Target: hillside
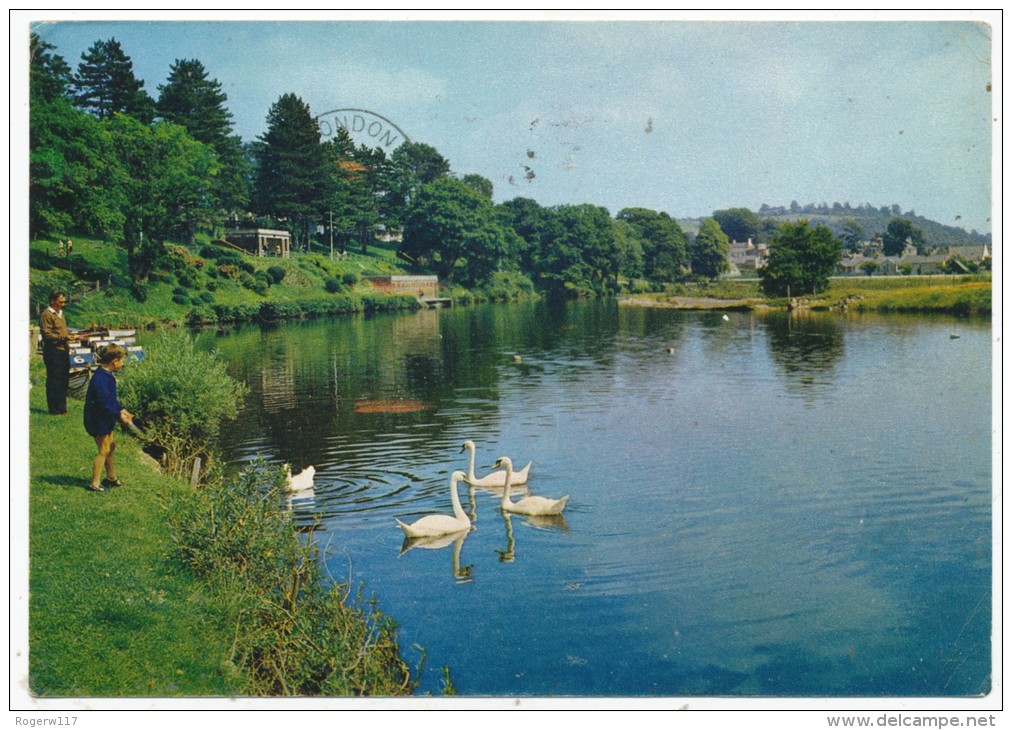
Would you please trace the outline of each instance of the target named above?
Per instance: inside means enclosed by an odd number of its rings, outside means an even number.
[[[900,217],[908,219],[925,234],[925,239],[929,247],[941,247],[992,244],[992,234],[967,231],[962,227],[946,225],[918,215],[913,211],[904,211],[897,205],[875,208],[868,203],[854,208],[847,203],[781,206],[775,207],[764,204],[756,212],[763,221],[768,221],[777,226],[785,222],[793,222],[799,219],[807,219],[813,224],[827,225],[836,237],[842,237],[845,223],[852,220],[861,226],[868,240],[882,235],[893,218]],[[694,234],[703,218],[693,219],[679,219],[679,224],[686,233]]]

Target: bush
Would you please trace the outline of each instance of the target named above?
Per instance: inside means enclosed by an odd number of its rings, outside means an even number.
[[[199,351],[189,334],[177,332],[162,332],[145,344],[146,358],[124,370],[121,387],[121,400],[140,420],[153,439],[166,450],[167,471],[174,476],[184,476],[192,459],[197,456],[210,457],[209,444],[216,436],[223,420],[234,418],[247,389],[228,375],[224,364],[212,353]]]
[[[173,302],[180,305],[189,305],[191,302],[190,297],[185,295],[179,294],[174,294],[172,298]]]
[[[209,291],[204,291],[199,294],[199,300],[203,303],[212,304],[215,300],[214,295]]]
[[[148,297],[148,288],[146,284],[134,282],[131,285],[131,293],[135,300],[141,303],[146,302]]]
[[[244,283],[251,291],[264,297],[268,292],[270,286],[268,282],[260,278],[253,278],[249,284]]]
[[[335,278],[331,277],[325,280],[324,286],[327,291],[331,293],[337,293],[341,291],[343,287],[341,283]]]
[[[324,579],[315,542],[300,540],[291,514],[284,509],[284,473],[279,467],[268,467],[261,461],[243,470],[234,480],[212,479],[208,485],[185,496],[168,513],[175,549],[183,564],[224,594],[234,632],[233,657],[246,679],[241,693],[251,696],[389,696],[410,694],[417,683],[399,656],[395,623],[357,595],[349,602],[349,589]]]
[[[47,252],[36,249],[29,249],[29,267],[40,270],[51,270],[53,267],[53,259]]]
[[[342,275],[341,279],[342,283],[350,287],[355,286],[359,280],[359,276],[353,272],[347,272]]]
[[[272,265],[267,269],[267,273],[271,278],[274,284],[279,284],[285,278],[287,271],[283,266],[277,265]]]

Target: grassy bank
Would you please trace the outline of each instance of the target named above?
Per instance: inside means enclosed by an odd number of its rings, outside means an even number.
[[[198,489],[159,474],[133,438],[118,432],[117,467],[124,486],[97,493],[86,491],[95,444],[82,427],[82,401],[69,399],[67,417],[50,417],[45,406],[44,373],[37,359],[31,366],[29,450],[29,690],[39,697],[182,697],[307,695],[334,696],[398,696],[411,694],[414,684],[408,666],[399,658],[394,622],[348,588],[323,581],[313,546],[299,539],[279,497],[277,477],[267,489],[254,475],[234,483],[218,482]]]
[[[816,310],[839,310],[877,312],[937,313],[961,315],[987,315],[991,313],[992,287],[990,276],[973,276],[961,277],[939,276],[935,277],[842,277],[831,279],[829,290],[818,295],[802,297],[796,301],[801,307]],[[694,309],[730,308],[735,301],[747,308],[787,308],[787,299],[767,299],[763,297],[758,280],[729,280],[708,284],[674,285],[659,293],[636,293],[633,297],[634,302],[642,305],[671,306]]]
[[[48,293],[57,288],[69,292],[68,317],[75,326],[100,325],[113,327],[140,328],[186,324],[199,325],[238,322],[313,318],[360,312],[411,311],[421,306],[415,296],[386,294],[376,291],[365,277],[429,272],[415,271],[396,257],[395,244],[376,244],[366,252],[350,251],[340,259],[331,259],[328,252],[295,253],[287,259],[250,256],[221,245],[205,242],[187,246],[169,243],[165,260],[143,285],[135,285],[129,280],[126,251],[111,243],[87,239],[75,239],[72,257],[57,256],[58,241],[42,239],[30,243],[30,294],[33,313],[48,303]],[[531,281],[518,273],[496,273],[485,290],[469,291],[455,286],[439,293],[463,304],[478,301],[498,301],[535,296]]]
[[[82,402],[71,398],[67,417],[50,417],[45,404],[44,371],[34,362],[30,395],[29,582],[29,690],[43,697],[228,696],[241,686],[241,675],[228,669],[232,629],[203,584],[170,557],[171,539],[163,505],[179,497],[189,486],[161,477],[144,460],[136,442],[118,434],[117,460],[123,487],[99,494],[86,491],[95,445],[82,426]]]

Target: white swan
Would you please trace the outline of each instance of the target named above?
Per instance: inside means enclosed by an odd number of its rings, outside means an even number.
[[[286,477],[285,488],[288,493],[308,492],[313,490],[314,483],[315,467],[309,466],[297,475],[292,475],[290,464],[285,463]]]
[[[404,523],[398,519],[396,521],[408,538],[424,537],[434,537],[458,532],[469,528],[471,523],[469,518],[462,508],[457,491],[457,484],[465,478],[463,471],[453,471],[450,480],[450,490],[454,516],[438,514],[427,515],[410,524]]]
[[[462,453],[465,449],[469,451],[469,465],[465,481],[472,486],[485,487],[505,487],[507,480],[507,475],[505,471],[492,472],[482,477],[476,477],[474,470],[475,466],[475,445],[473,441],[467,439],[461,447]],[[531,461],[526,466],[512,474],[511,486],[519,486],[527,484]]]
[[[515,503],[511,500],[509,487],[513,472],[511,460],[503,455],[496,463],[496,467],[505,467],[507,488],[503,490],[501,505],[503,511],[533,516],[538,515],[557,515],[561,514],[569,498],[569,494],[556,500],[538,496],[531,496],[525,497]]]

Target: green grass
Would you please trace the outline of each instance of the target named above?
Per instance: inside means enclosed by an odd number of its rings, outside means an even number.
[[[985,315],[991,313],[992,299],[992,286],[989,274],[963,277],[942,276],[932,277],[842,277],[831,279],[829,290],[814,296],[801,296],[810,308],[827,310],[840,308],[844,305],[858,311],[968,314]],[[741,299],[750,305],[787,306],[786,298],[765,300],[757,280],[732,280],[710,283],[677,285],[669,286],[664,293],[644,293],[634,295],[639,299],[652,299],[662,302],[675,297],[700,297],[718,299]]]
[[[29,394],[30,416],[29,451],[30,477],[29,500],[29,689],[43,697],[226,696],[232,694],[239,681],[228,662],[231,638],[223,613],[216,608],[204,585],[170,558],[170,535],[162,504],[190,486],[160,476],[143,460],[136,440],[117,432],[117,467],[125,486],[99,494],[86,491],[95,444],[82,428],[82,402],[71,398],[67,417],[50,417],[45,406],[44,377],[38,360],[32,366],[34,384]]]

